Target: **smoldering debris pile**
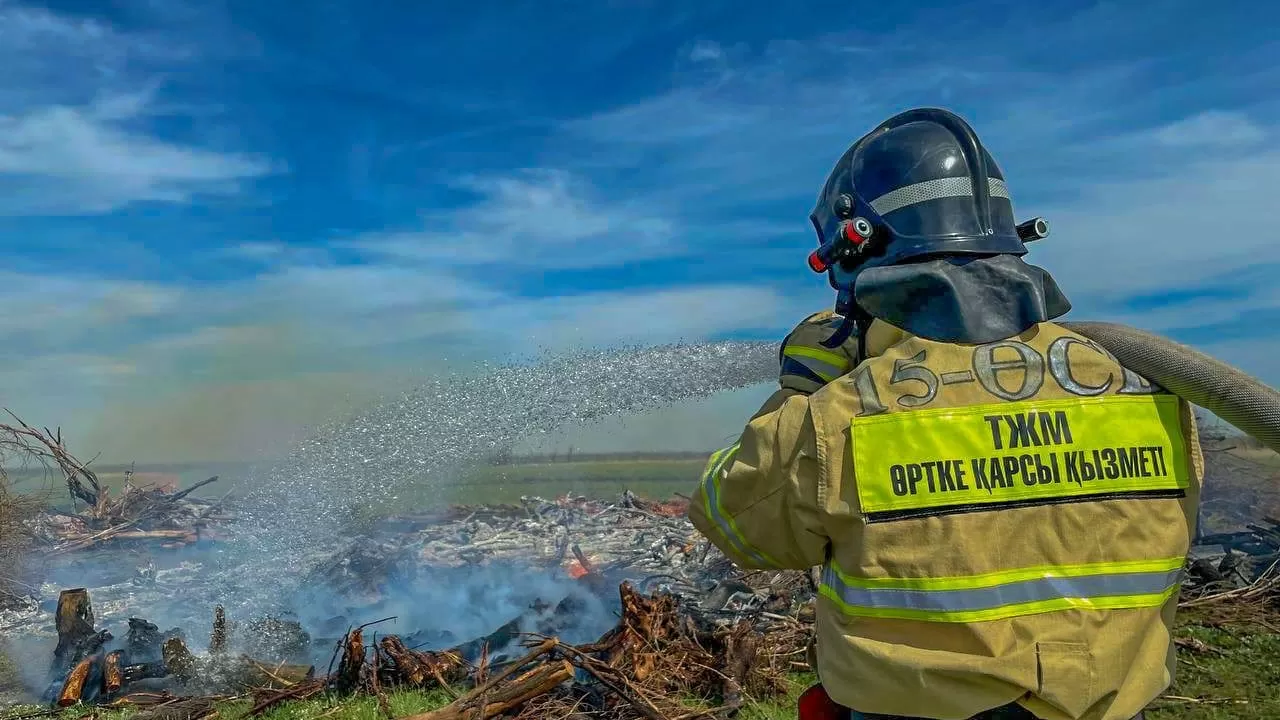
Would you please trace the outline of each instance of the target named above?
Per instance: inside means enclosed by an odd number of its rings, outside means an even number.
[[[164,631],[144,620],[131,617],[125,637],[119,641],[106,629],[95,629],[89,594],[79,589],[62,592],[57,615],[58,642],[45,699],[62,708],[82,702],[114,707],[133,706],[158,717],[180,710],[185,718],[212,717],[218,699],[251,696],[255,716],[280,703],[328,694],[375,696],[385,708],[387,691],[399,688],[442,691],[453,699],[447,706],[416,717],[433,720],[481,720],[502,715],[521,717],[563,717],[575,712],[651,720],[729,715],[749,697],[766,698],[787,691],[786,672],[804,667],[813,606],[807,602],[726,612],[726,608],[663,590],[644,594],[627,581],[615,586],[595,567],[587,566],[577,580],[591,593],[613,593],[621,610],[615,626],[594,642],[573,645],[557,639],[583,615],[572,596],[551,607],[539,603],[490,634],[446,649],[426,650],[407,636],[378,634],[378,621],[348,630],[341,638],[325,642],[333,647],[330,665],[319,673],[315,664],[298,663],[314,640],[297,624],[257,622],[237,628],[219,607],[215,612],[207,652],[195,654],[179,631]],[[787,586],[796,591],[808,585],[804,573],[757,573],[744,579],[740,592],[765,597]],[[713,708],[690,715],[689,699],[702,698]],[[233,647],[255,646],[255,655],[231,652]]]
[[[178,602],[188,614],[153,606],[180,585],[189,588],[209,579],[192,544],[173,540],[173,555],[190,561],[145,583],[123,582],[97,589],[63,591],[54,617],[32,618],[28,625],[56,625],[58,643],[45,685],[37,689],[51,705],[91,704],[140,708],[143,717],[212,717],[221,698],[248,698],[256,715],[282,703],[316,697],[365,695],[382,700],[395,688],[438,690],[453,701],[420,717],[432,720],[480,720],[501,715],[528,718],[586,714],[630,720],[669,720],[730,715],[747,698],[767,698],[786,690],[786,673],[806,669],[817,579],[807,572],[746,572],[736,568],[691,527],[686,499],[650,501],[629,492],[614,500],[528,497],[513,505],[458,506],[338,528],[306,558],[302,586],[325,589],[310,596],[306,617],[231,617],[219,606],[205,624],[210,602],[237,603],[233,585],[203,588]],[[171,490],[129,490],[113,501],[73,467],[67,487],[90,507],[45,536],[57,552],[94,562],[98,553],[134,540],[155,549],[171,543],[140,534],[197,527],[199,540],[233,511]],[[1236,530],[1202,536],[1189,560],[1182,605],[1220,613],[1280,608],[1280,522],[1268,519]],[[496,605],[491,587],[461,587],[487,565],[500,586],[522,583],[505,569],[520,568],[556,577],[576,589],[562,599],[534,600],[524,611],[484,613],[483,630],[454,616],[470,606]],[[123,612],[175,620],[187,630],[167,629]],[[90,594],[106,607],[104,627],[96,626]],[[242,587],[258,583],[260,576],[246,573]],[[608,608],[604,613],[583,607],[588,600]],[[690,698],[703,699],[705,711],[689,707]]]
[[[309,581],[328,587],[347,600],[348,615],[305,627],[296,619],[269,617],[240,622],[217,607],[206,635],[199,638],[134,617],[108,627],[96,628],[88,591],[63,591],[54,620],[59,634],[44,699],[59,706],[87,703],[140,708],[144,717],[211,717],[220,698],[248,698],[256,715],[282,703],[319,697],[367,695],[385,704],[387,693],[398,688],[437,690],[452,699],[446,706],[420,716],[425,720],[482,720],[500,715],[527,718],[590,714],[623,719],[665,720],[729,716],[748,698],[769,698],[787,690],[786,673],[806,669],[816,587],[810,572],[743,572],[696,534],[688,520],[686,499],[658,502],[627,494],[612,502],[567,496],[552,500],[528,497],[516,506],[457,506],[432,514],[388,520],[378,533],[350,538],[313,563]],[[495,629],[462,637],[399,621],[405,632],[387,633],[396,588],[422,589],[424,581],[450,583],[450,569],[464,574],[486,564],[527,566],[559,574],[577,590],[555,603],[539,600]],[[1280,557],[1280,523],[1269,521],[1243,532],[1206,536],[1189,562],[1182,606],[1237,613],[1239,607],[1275,607],[1280,591],[1275,559]],[[590,624],[583,598],[604,601],[613,608],[612,629]],[[1238,579],[1224,585],[1225,563],[1233,562]],[[705,711],[691,710],[690,698],[703,699]],[[426,606],[416,617],[443,613]],[[414,598],[429,605],[429,593]]]
[[[793,615],[742,617],[731,623],[720,623],[672,593],[656,592],[644,595],[625,582],[618,587],[621,611],[618,624],[593,643],[571,645],[557,639],[557,630],[574,617],[573,605],[557,607],[546,624],[520,642],[527,650],[523,655],[494,661],[487,648],[503,644],[507,638],[492,636],[448,650],[429,652],[413,650],[394,634],[366,643],[365,630],[353,630],[344,639],[336,671],[324,679],[283,691],[259,693],[258,709],[283,700],[333,690],[381,695],[388,687],[442,688],[454,698],[447,706],[416,717],[435,720],[480,719],[512,714],[518,717],[563,717],[574,712],[656,720],[689,715],[689,698],[709,699],[718,709],[705,711],[712,717],[739,709],[746,697],[771,697],[787,691],[786,672],[805,665],[803,658],[808,639],[808,625]],[[599,582],[599,578],[589,571],[582,581]]]
[[[1186,576],[1182,589],[1180,607],[1200,613],[1205,621],[1212,624],[1255,624],[1274,629],[1276,612],[1280,611],[1280,520],[1268,517],[1261,523],[1247,523],[1244,530],[1208,534],[1201,537],[1188,559]]]
[[[585,563],[599,566],[605,573],[623,569],[687,589],[721,580],[732,565],[698,534],[686,517],[688,502],[684,497],[662,502],[645,499],[627,491],[616,502],[569,495],[552,500],[525,496],[518,505],[455,506],[427,515],[390,519],[371,535],[362,535],[351,542],[364,548],[341,553],[347,573],[355,571],[348,559],[373,553],[392,554],[410,552],[421,562],[434,567],[464,567],[499,563],[541,567],[562,567],[572,575],[581,574]],[[384,538],[379,552],[370,549],[370,537]]]

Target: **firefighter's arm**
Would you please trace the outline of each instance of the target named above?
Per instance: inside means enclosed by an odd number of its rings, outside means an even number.
[[[689,515],[693,525],[741,568],[807,569],[824,562],[827,542],[820,519],[819,486],[821,475],[817,455],[817,441],[809,409],[807,394],[784,388],[775,392],[749,423],[737,442],[711,456],[690,505]]]

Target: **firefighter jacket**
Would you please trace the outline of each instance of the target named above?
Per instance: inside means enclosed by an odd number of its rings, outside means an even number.
[[[1123,367],[1099,345],[1054,323],[1042,323],[1013,338],[982,345],[945,344],[914,337],[878,321],[867,332],[865,361],[810,395],[785,388],[772,396],[733,445],[713,455],[689,509],[693,525],[743,568],[822,569],[816,624],[816,671],[834,701],[862,712],[958,720],[1015,701],[1045,720],[1130,720],[1171,684],[1176,664],[1171,632],[1184,561],[1194,532],[1203,464],[1193,412],[1187,403]]]

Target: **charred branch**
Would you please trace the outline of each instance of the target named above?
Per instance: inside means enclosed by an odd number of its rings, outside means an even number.
[[[349,693],[355,691],[361,686],[362,674],[365,664],[365,646],[363,640],[363,632],[359,627],[350,632],[344,640],[342,657],[335,680],[334,686],[337,691],[343,693]]]
[[[171,637],[162,644],[162,656],[164,665],[168,672],[182,682],[188,682],[194,678],[197,666],[195,657],[186,646],[182,639],[177,637]]]
[[[60,691],[56,702],[59,707],[68,707],[80,703],[87,685],[90,685],[91,676],[97,667],[98,658],[94,656],[79,661],[67,676]]]
[[[118,650],[107,654],[104,659],[103,679],[104,691],[109,695],[113,695],[119,691],[125,682],[125,677],[122,665],[123,652]]]

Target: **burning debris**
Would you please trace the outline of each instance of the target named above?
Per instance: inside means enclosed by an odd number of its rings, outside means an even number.
[[[376,636],[377,621],[350,630],[335,643],[329,670],[318,676],[314,665],[289,663],[304,653],[310,639],[298,625],[271,620],[244,626],[263,654],[256,656],[229,653],[231,625],[221,607],[215,611],[208,654],[195,655],[179,631],[160,632],[156,625],[133,617],[123,641],[96,627],[88,593],[81,588],[62,592],[57,613],[58,646],[54,654],[46,700],[60,708],[86,702],[110,706],[164,707],[165,703],[184,703],[183,712],[193,718],[212,716],[217,698],[248,694],[255,698],[251,714],[257,715],[280,703],[330,693],[340,695],[366,694],[382,698],[393,688],[441,689],[455,699],[447,706],[416,717],[425,720],[480,720],[513,713],[518,717],[540,717],[556,708],[564,716],[574,710],[650,720],[689,717],[688,698],[717,699],[719,708],[697,714],[717,717],[736,710],[748,696],[767,697],[786,692],[785,673],[799,667],[810,637],[805,605],[726,616],[667,591],[643,594],[626,581],[616,587],[620,619],[595,642],[572,645],[557,639],[581,611],[572,595],[549,609],[544,603],[485,636],[443,650],[425,650],[396,635]],[[593,592],[605,592],[603,578],[592,568],[577,578]],[[744,585],[738,592],[760,592],[765,585]],[[271,639],[282,636],[293,639],[282,644]],[[518,630],[532,621],[532,632]]]
[[[369,696],[384,701],[393,689],[439,690],[453,701],[413,720],[484,720],[499,716],[527,718],[591,714],[623,719],[666,720],[730,716],[748,699],[771,698],[787,691],[787,673],[806,669],[817,585],[811,573],[740,571],[695,532],[685,517],[687,501],[653,502],[626,492],[616,503],[567,496],[551,501],[531,497],[512,507],[453,507],[434,515],[391,520],[381,536],[361,536],[314,562],[306,583],[331,588],[344,605],[345,614],[314,624],[284,614],[241,621],[216,606],[204,648],[183,633],[132,616],[122,639],[98,624],[86,589],[63,590],[54,619],[58,636],[44,700],[59,707],[81,703],[142,708],[146,717],[212,717],[220,698],[252,698],[254,716],[286,702],[326,696]],[[1272,604],[1280,592],[1280,523],[1270,520],[1246,531],[1205,536],[1189,561],[1183,607],[1217,608],[1220,599]],[[574,589],[558,601],[537,599],[502,623],[469,636],[463,623],[416,626],[447,607],[433,605],[432,582],[461,597],[448,611],[492,602],[488,588],[458,589],[476,569],[489,565],[500,568],[519,565],[555,574]],[[409,592],[420,606],[402,633],[383,632],[397,611],[396,592]],[[1220,584],[1230,562],[1240,577],[1228,586]],[[688,703],[699,698],[714,709],[694,711]],[[604,616],[586,607],[593,602],[607,605]]]
[[[392,689],[438,690],[453,701],[414,720],[484,720],[501,715],[526,718],[590,714],[623,719],[666,720],[729,716],[746,701],[784,693],[787,672],[806,669],[817,585],[811,572],[742,572],[698,534],[686,518],[687,498],[658,503],[627,492],[612,502],[569,496],[552,500],[530,497],[506,506],[457,506],[338,529],[300,560],[299,588],[275,588],[261,571],[212,573],[204,545],[183,542],[175,563],[159,568],[148,559],[127,579],[117,566],[111,585],[62,591],[56,607],[27,618],[26,629],[37,636],[48,625],[58,632],[45,685],[34,689],[51,705],[133,706],[146,718],[212,717],[221,698],[252,698],[255,716],[285,702],[323,696],[370,696],[383,702]],[[52,537],[62,563],[121,566],[121,554],[106,551],[138,533],[179,532],[227,517],[221,508],[169,490],[125,491],[119,501],[97,500],[88,510],[64,520]],[[1280,595],[1280,522],[1269,519],[1236,532],[1202,536],[1189,561],[1182,606],[1218,608],[1222,599],[1272,606]],[[281,612],[265,612],[239,593],[262,592],[278,595]],[[134,615],[149,607],[169,630]],[[77,475],[85,492],[96,492],[89,475]],[[697,711],[688,705],[692,697],[716,709]]]

